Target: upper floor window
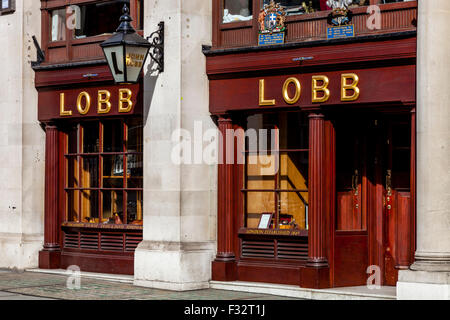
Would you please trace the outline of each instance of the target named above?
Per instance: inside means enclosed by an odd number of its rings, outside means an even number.
[[[224,0],[223,23],[226,23],[238,21],[246,21],[251,20],[253,16],[252,13],[253,0]]]
[[[340,1],[320,0],[276,0],[274,2],[279,4],[285,8],[287,16],[294,15],[298,15],[311,13],[319,11],[324,11],[333,9],[332,1],[339,5]],[[253,18],[253,0],[223,0],[223,19],[222,23],[227,23],[241,21],[247,21]],[[350,8],[375,4],[383,4],[401,2],[416,1],[414,0],[340,0]],[[272,0],[260,0],[260,8],[264,8],[264,5],[269,5]]]
[[[67,30],[73,39],[80,39],[88,37],[92,37],[102,35],[108,35],[114,33],[118,26],[124,4],[130,5],[130,0],[115,0],[111,0],[84,4],[83,3],[77,4],[73,0],[68,7],[51,10],[50,15],[50,41],[65,41]],[[143,0],[131,0],[137,4],[133,5],[136,9],[134,16],[135,24],[138,30],[143,30],[142,20],[143,6]]]

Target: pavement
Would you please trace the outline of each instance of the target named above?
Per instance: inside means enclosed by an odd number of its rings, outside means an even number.
[[[75,281],[70,281],[68,276],[64,275],[39,273],[33,272],[17,272],[0,270],[0,300],[115,300],[224,300],[302,300],[288,297],[258,293],[240,292],[226,290],[208,289],[181,292],[139,287],[129,283],[104,280],[81,276],[78,288]]]

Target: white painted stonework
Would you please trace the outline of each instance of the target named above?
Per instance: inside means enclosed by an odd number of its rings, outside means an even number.
[[[204,131],[215,127],[208,110],[208,83],[202,45],[211,45],[211,1],[197,0],[186,1],[172,0],[146,2],[145,11],[145,35],[149,35],[157,29],[157,24],[161,21],[165,21],[165,71],[159,75],[152,72],[151,67],[147,68],[145,78],[144,119],[144,240],[135,251],[135,285],[177,290],[189,290],[208,287],[211,274],[211,262],[215,254],[217,198],[216,193],[217,169],[215,165],[199,164],[174,164],[171,159],[172,150],[179,142],[171,140],[173,132],[178,129],[185,129],[193,134],[194,122],[200,120]]]
[[[450,33],[450,0],[435,0],[433,1],[419,1],[418,15],[417,108],[417,248],[415,256],[416,262],[411,266],[411,270],[400,271],[397,292],[398,299],[449,299],[450,259],[450,191],[450,108],[450,92],[447,87],[450,82],[450,41],[448,37],[441,36]]]
[[[2,58],[0,64],[0,166],[0,268],[13,268],[22,269],[38,266],[38,251],[42,248],[43,234],[43,219],[45,140],[45,135],[37,120],[37,93],[34,87],[34,73],[29,62],[36,59],[36,52],[32,40],[32,34],[40,40],[40,1],[16,1],[16,9],[14,13],[0,16],[0,46],[2,50]]]

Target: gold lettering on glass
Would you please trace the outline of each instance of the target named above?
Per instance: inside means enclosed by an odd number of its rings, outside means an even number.
[[[301,93],[301,85],[298,79],[294,77],[289,77],[284,83],[282,90],[283,97],[286,103],[289,104],[295,104],[300,99]],[[293,98],[289,97],[289,93],[288,90],[290,83],[294,84],[295,88],[295,93]]]
[[[322,103],[328,101],[330,97],[330,91],[328,88],[329,82],[329,78],[326,76],[322,75],[312,76],[312,103]],[[318,85],[319,81],[321,81],[323,85]],[[318,94],[320,91],[322,94],[320,97]]]

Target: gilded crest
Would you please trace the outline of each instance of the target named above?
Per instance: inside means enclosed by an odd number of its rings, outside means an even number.
[[[283,7],[279,3],[275,4],[272,0],[269,4],[264,6],[260,13],[258,18],[259,28],[259,33],[268,33],[281,32],[285,31],[285,21],[286,13]]]
[[[341,26],[350,24],[352,17],[352,12],[348,8],[353,2],[353,0],[327,0],[326,4],[333,9],[331,13],[328,17],[328,23],[335,26]]]

